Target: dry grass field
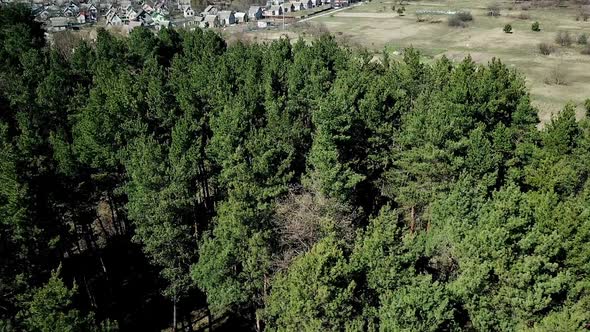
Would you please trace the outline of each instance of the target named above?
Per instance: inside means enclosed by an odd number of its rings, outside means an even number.
[[[493,2],[501,7],[500,17],[487,16],[488,7],[493,1],[463,0],[431,1],[415,1],[405,2],[406,13],[401,16],[391,8],[395,5],[399,9],[398,1],[386,0],[373,0],[354,7],[310,20],[318,30],[327,30],[351,45],[359,45],[379,53],[385,50],[394,55],[404,48],[412,46],[420,50],[427,59],[435,59],[444,55],[455,60],[460,60],[469,55],[476,61],[484,63],[495,57],[516,68],[525,75],[534,101],[539,109],[539,117],[545,123],[569,101],[578,105],[579,115],[583,114],[582,102],[590,96],[590,55],[580,54],[584,46],[576,44],[577,36],[585,33],[590,37],[590,21],[576,20],[580,13],[580,6],[566,0],[567,7],[554,6],[542,8],[511,2]],[[447,23],[448,15],[432,15],[422,22],[418,21],[416,12],[421,10],[458,10],[469,11],[474,18],[464,27],[450,27]],[[570,47],[560,46],[555,43],[556,34],[561,31],[568,31],[573,41]],[[550,43],[554,49],[550,55],[542,55],[538,48],[540,43]],[[260,39],[272,39],[286,33],[282,31],[259,36]],[[534,21],[539,21],[541,32],[532,31],[531,26]],[[503,28],[507,23],[512,25],[513,33],[504,33]],[[299,34],[293,27],[287,34],[292,38]],[[559,73],[560,84],[554,84],[556,73]]]

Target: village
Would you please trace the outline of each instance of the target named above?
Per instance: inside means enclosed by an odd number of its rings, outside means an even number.
[[[35,20],[43,24],[49,33],[67,30],[78,30],[89,27],[98,26],[109,28],[116,28],[127,33],[131,32],[134,28],[142,26],[158,30],[165,28],[182,28],[191,30],[197,28],[224,28],[248,23],[252,28],[265,28],[285,24],[285,19],[289,22],[305,16],[339,7],[349,6],[349,0],[304,0],[289,2],[282,0],[270,0],[264,5],[252,5],[242,11],[236,10],[228,3],[219,3],[207,5],[201,12],[191,5],[190,0],[180,0],[172,2],[167,0],[154,1],[148,0],[55,0],[51,1],[43,0],[31,0],[32,12]],[[13,0],[4,0],[0,3],[9,3]]]

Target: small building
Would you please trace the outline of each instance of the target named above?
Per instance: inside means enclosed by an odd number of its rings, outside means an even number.
[[[322,5],[322,1],[320,0],[309,0],[312,2],[312,6],[315,7],[321,6]]]
[[[147,2],[143,4],[142,9],[143,10],[149,14],[153,13],[155,10],[153,6],[153,4]]]
[[[199,22],[194,19],[194,17],[191,17],[187,18],[179,18],[171,20],[170,25],[175,28],[192,29],[197,26]]]
[[[235,15],[233,11],[220,11],[218,14],[219,20],[219,24],[222,26],[229,26],[235,24]]]
[[[186,7],[183,12],[183,16],[186,18],[191,18],[195,16],[195,13],[193,9],[189,6],[190,7]]]
[[[81,4],[80,7],[80,13],[83,13],[85,16],[85,20],[88,22],[96,22],[98,15],[98,11],[95,5],[93,4]]]
[[[116,13],[112,13],[111,15],[107,16],[107,21],[106,25],[109,26],[121,26],[123,25],[123,21],[121,17]]]
[[[267,22],[263,21],[258,21],[257,23],[257,27],[260,28],[267,28],[268,24]]]
[[[248,12],[248,19],[255,20],[259,20],[263,18],[263,7],[259,6],[250,6]]]
[[[85,24],[86,22],[86,17],[84,13],[80,13],[77,18],[77,23],[80,24]]]
[[[202,16],[211,15],[217,15],[218,11],[218,9],[212,5],[208,5],[204,10],[202,13]]]
[[[244,23],[247,22],[248,18],[247,14],[244,12],[237,12],[234,14],[235,18],[235,23],[238,24]]]
[[[137,21],[138,18],[140,13],[137,11],[132,7],[128,8],[126,11],[126,15],[128,20],[131,21]]]
[[[220,26],[220,24],[219,17],[216,15],[206,15],[204,18],[204,23],[205,27],[212,28],[216,28]]]
[[[159,13],[155,13],[151,15],[152,20],[155,25],[169,24],[169,20],[163,15]]]
[[[291,2],[292,11],[299,11],[304,10],[306,9],[302,2],[293,2],[292,4]]]
[[[313,8],[313,4],[311,0],[302,0],[301,3],[305,11],[305,9],[308,9]]]
[[[265,12],[265,16],[279,16],[283,15],[283,9],[281,5],[273,5]]]
[[[286,2],[281,5],[283,8],[284,13],[287,13],[295,11],[295,7],[293,3],[290,2]]]
[[[53,17],[49,19],[50,23],[51,31],[55,31],[54,32],[66,30],[69,26],[69,19],[66,17]]]

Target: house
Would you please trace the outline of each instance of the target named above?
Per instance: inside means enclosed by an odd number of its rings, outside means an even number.
[[[155,25],[160,25],[165,23],[169,24],[169,20],[163,15],[159,13],[155,13],[151,15],[152,20]]]
[[[81,4],[80,7],[80,13],[83,13],[85,16],[85,20],[89,22],[96,22],[98,15],[98,11],[95,5],[93,4]]]
[[[196,16],[192,18],[194,21],[195,22],[195,26],[197,26],[202,27],[202,26],[204,22],[204,17],[200,16]]]
[[[303,6],[304,10],[307,9],[309,9],[313,7],[313,5],[312,0],[302,0],[301,3]]]
[[[123,21],[119,14],[115,12],[111,12],[106,18],[107,21],[106,25],[109,26],[121,26],[123,25]]]
[[[206,15],[204,18],[204,24],[206,27],[213,28],[219,27],[220,25],[219,17],[216,15]]]
[[[219,20],[219,24],[222,26],[227,26],[235,24],[235,16],[233,11],[219,11],[218,14]]]
[[[61,31],[66,30],[69,26],[69,19],[66,17],[53,17],[49,19],[50,21],[51,31]]]
[[[183,14],[185,18],[195,17],[195,13],[193,9],[189,6],[184,9],[184,14]]]
[[[246,13],[244,12],[237,12],[234,14],[235,18],[235,23],[238,24],[247,22],[248,18]]]
[[[312,6],[315,7],[320,6],[322,5],[322,1],[320,0],[309,0],[312,2]]]
[[[210,5],[205,8],[206,9],[202,12],[202,16],[211,15],[217,15],[218,11],[219,10],[215,7],[211,5]]]
[[[193,18],[195,17],[190,17],[188,18],[181,18],[173,19],[170,23],[171,26],[177,28],[192,29],[197,26],[198,26],[199,22],[198,22]]]
[[[147,12],[143,11],[141,11],[137,18],[139,22],[141,22],[143,26],[149,26],[153,24],[153,20],[151,16]]]
[[[140,13],[133,8],[134,7],[129,6],[126,11],[126,15],[128,20],[131,21],[137,21],[138,18]]]
[[[178,7],[177,5],[179,11],[183,11],[190,7],[191,7],[191,1],[189,0],[178,0]]]
[[[86,17],[84,13],[80,13],[77,18],[77,23],[81,24],[85,24],[86,22]]]
[[[155,10],[151,3],[146,2],[146,3],[143,4],[142,9],[143,10],[147,13],[150,14],[154,12]]]
[[[281,5],[283,8],[284,13],[292,12],[295,11],[295,7],[294,4],[289,2],[289,3],[286,2]]]
[[[263,18],[263,7],[259,6],[250,6],[248,12],[248,18],[252,20],[259,20]]]
[[[283,15],[283,9],[281,5],[273,5],[265,12],[265,16],[279,16]]]
[[[44,10],[37,15],[36,14],[35,21],[40,22],[44,22],[46,21],[52,16],[48,10]]]
[[[305,9],[303,3],[301,2],[292,2],[291,5],[292,11],[300,11]]]
[[[79,13],[79,7],[73,3],[71,3],[71,4],[65,7],[63,11],[63,16],[68,17],[77,17]]]

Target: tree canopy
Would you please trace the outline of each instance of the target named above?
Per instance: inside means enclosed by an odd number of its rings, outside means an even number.
[[[209,327],[280,331],[572,331],[590,326],[590,121],[576,117],[575,105],[569,104],[548,123],[541,127],[523,76],[497,59],[479,65],[469,57],[457,63],[443,57],[425,64],[417,50],[407,48],[400,57],[380,57],[342,47],[329,34],[310,41],[282,39],[269,43],[228,45],[217,33],[199,29],[188,31],[135,29],[126,39],[99,28],[96,41],[81,41],[65,54],[44,42],[43,31],[23,5],[0,6],[0,287],[0,330],[66,331],[160,330],[174,324],[173,329],[193,329],[193,318],[206,312]]]

